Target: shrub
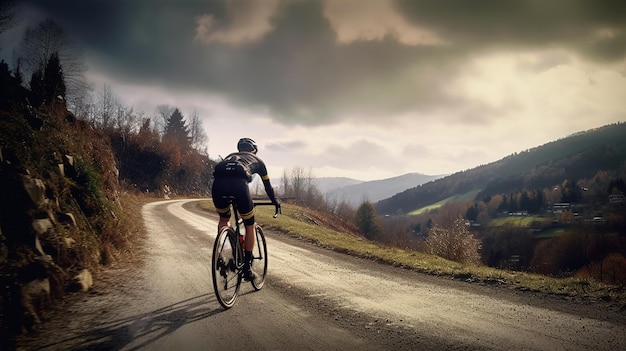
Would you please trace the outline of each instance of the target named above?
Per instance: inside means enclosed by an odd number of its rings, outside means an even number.
[[[426,242],[429,253],[457,262],[476,263],[480,263],[480,241],[474,237],[472,233],[467,228],[463,218],[459,217],[448,227],[442,227],[438,225],[434,225],[430,230]]]
[[[598,262],[592,262],[578,272],[577,275],[582,276],[590,276],[596,280],[605,283],[619,285],[626,285],[626,258],[622,255],[618,253],[611,253]]]

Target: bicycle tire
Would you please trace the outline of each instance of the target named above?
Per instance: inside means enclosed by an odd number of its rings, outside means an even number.
[[[256,274],[256,278],[251,281],[253,288],[257,291],[262,289],[265,283],[267,273],[268,263],[267,247],[265,237],[262,229],[259,225],[255,225],[255,233],[256,237],[254,250],[253,252],[252,269]]]
[[[228,227],[221,230],[216,237],[213,248],[212,257],[212,277],[213,285],[216,297],[221,306],[227,309],[231,308],[237,300],[242,278],[237,262],[241,260],[241,254],[237,255],[237,250],[241,250],[237,240],[235,231]]]

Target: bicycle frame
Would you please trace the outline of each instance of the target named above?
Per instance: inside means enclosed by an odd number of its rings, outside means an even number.
[[[233,197],[227,197],[226,199],[234,212],[232,220],[236,221],[233,225],[219,230],[214,243],[212,259],[212,275],[213,285],[216,295],[218,301],[223,307],[228,309],[234,305],[238,297],[240,285],[243,279],[244,256],[245,242],[245,229],[241,229],[243,221],[239,213]],[[267,271],[267,249],[265,237],[262,229],[259,225],[255,223],[255,244],[253,249],[252,261],[260,264],[257,277],[250,281],[254,289],[258,291],[263,288]],[[259,202],[253,205],[275,205],[271,203]],[[273,218],[278,217],[280,207],[277,207]]]
[[[237,269],[241,270],[244,264],[242,255],[245,251],[245,226],[242,235],[242,230],[243,220],[240,216],[238,209],[235,202],[235,198],[231,196],[227,197],[228,203],[232,206],[234,223],[233,228],[236,234],[236,238],[232,238],[235,242],[236,248],[235,252],[236,254],[236,260],[235,260]],[[253,202],[253,206],[270,206],[268,205],[276,206],[271,202]],[[279,213],[278,208],[272,218],[277,218]]]

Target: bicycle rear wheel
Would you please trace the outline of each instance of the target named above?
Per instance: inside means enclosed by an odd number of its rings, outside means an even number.
[[[255,232],[256,236],[255,245],[253,252],[253,257],[251,269],[256,273],[256,278],[250,282],[254,289],[258,291],[263,288],[267,272],[268,262],[266,240],[262,229],[259,225],[255,225]]]
[[[233,306],[237,299],[242,279],[240,271],[237,267],[237,261],[241,259],[241,253],[237,254],[237,249],[241,250],[237,245],[237,240],[235,231],[228,227],[221,230],[216,237],[213,249],[212,258],[212,277],[213,285],[217,300],[223,307],[227,309]]]

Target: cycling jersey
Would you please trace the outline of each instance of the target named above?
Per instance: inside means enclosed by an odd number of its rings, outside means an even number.
[[[253,174],[258,174],[264,181],[269,179],[268,173],[264,162],[254,154],[249,152],[237,152],[229,155],[215,166],[214,175],[215,178],[228,177],[242,177],[251,183]]]
[[[252,200],[247,183],[251,182],[253,174],[259,174],[263,182],[265,190],[272,202],[277,204],[273,189],[272,189],[266,167],[263,161],[253,153],[247,152],[237,152],[229,155],[216,165],[214,171],[214,182],[212,188],[212,197],[217,211],[222,218],[230,218],[230,207],[225,197],[234,197],[241,215],[246,225],[250,225],[254,223],[254,209]]]

